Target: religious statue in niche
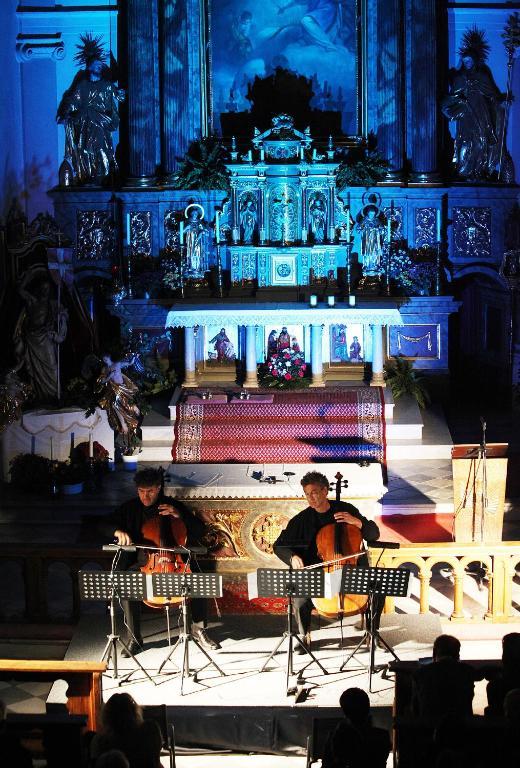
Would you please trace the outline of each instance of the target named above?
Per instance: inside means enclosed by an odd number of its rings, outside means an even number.
[[[24,368],[36,397],[42,403],[53,403],[60,398],[60,384],[59,345],[66,339],[68,314],[64,308],[53,296],[51,283],[47,275],[36,281],[34,271],[28,271],[17,286],[19,293],[24,302],[25,306],[18,320],[14,334],[14,347],[17,360],[16,371]]]
[[[316,193],[311,196],[309,206],[310,229],[315,243],[321,244],[325,241],[326,223],[326,207],[322,193]]]
[[[349,358],[351,362],[363,362],[363,359],[361,355],[361,349],[362,351],[361,345],[359,341],[358,336],[355,335],[350,345],[349,350]]]
[[[370,204],[363,209],[361,221],[356,224],[355,229],[360,236],[361,244],[361,253],[363,269],[363,276],[376,277],[382,273],[382,262],[385,227],[380,218],[380,211],[376,205]]]
[[[497,176],[497,169],[500,180],[514,184],[514,168],[512,159],[505,145],[505,114],[504,104],[508,95],[500,92],[486,61],[490,50],[483,31],[473,28],[464,33],[459,51],[461,59],[459,67],[451,71],[450,94],[442,100],[442,110],[445,116],[456,122],[456,130],[453,161],[459,175],[466,180],[490,179]]]
[[[284,186],[273,189],[270,202],[270,236],[272,241],[285,243],[294,242],[296,238],[297,207],[294,192],[290,187]]]
[[[202,278],[209,267],[209,259],[208,255],[211,232],[210,228],[204,221],[204,208],[198,204],[191,204],[186,207],[184,214],[188,221],[186,225],[181,228],[181,244],[184,243],[186,249],[185,254],[185,277],[190,278]]]
[[[236,357],[233,345],[227,335],[225,328],[221,328],[218,334],[215,335],[208,343],[214,345],[214,353],[210,356],[219,363],[223,363],[235,360]]]
[[[111,134],[118,129],[119,123],[118,107],[120,102],[124,100],[125,93],[108,79],[109,69],[104,63],[106,56],[102,48],[100,38],[88,33],[80,36],[81,44],[76,46],[78,51],[73,59],[84,67],[76,76],[71,86],[64,94],[58,109],[57,120],[65,125],[65,155],[63,164],[70,167],[72,181],[78,184],[100,185],[109,175],[117,170],[117,166]],[[65,183],[70,171],[61,169],[60,170],[60,183]]]
[[[257,221],[257,206],[255,198],[252,194],[247,194],[241,198],[240,207],[240,217],[241,237],[243,244],[252,244]]]

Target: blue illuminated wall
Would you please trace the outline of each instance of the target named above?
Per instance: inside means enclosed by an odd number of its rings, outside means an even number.
[[[51,0],[0,0],[0,216],[4,216],[13,196],[17,196],[30,220],[40,211],[52,211],[52,203],[46,192],[57,184],[59,166],[63,157],[64,128],[56,123],[56,113],[62,94],[70,85],[78,68],[73,59],[80,34],[88,31],[102,36],[106,52],[111,48],[117,57],[117,0],[89,0],[89,4],[76,0],[60,0],[59,4]]]

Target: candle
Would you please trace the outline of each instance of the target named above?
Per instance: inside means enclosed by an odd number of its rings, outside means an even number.
[[[250,149],[247,156],[248,162],[252,162],[252,150]]]
[[[347,226],[346,230],[347,242],[350,242],[351,234],[350,214],[350,210],[347,206],[346,212],[347,216]]]
[[[300,145],[300,160],[303,161],[304,159],[304,149],[303,145]]]
[[[350,295],[348,300],[349,306],[354,307],[356,304],[356,299],[355,295]]]
[[[265,229],[260,227],[259,232],[260,243],[264,243],[265,241]]]
[[[315,161],[316,161],[317,157],[317,152],[316,148],[313,148],[312,153],[312,160]]]
[[[389,243],[391,240],[391,221],[390,217],[388,217],[387,222],[387,239]]]
[[[329,229],[329,240],[332,244],[335,240],[335,227],[333,226],[332,225]]]
[[[261,143],[260,146],[260,161],[263,162],[264,162],[265,158],[265,151],[263,145],[263,143]]]
[[[216,243],[218,244],[220,241],[220,212],[216,210],[215,219],[215,233]]]
[[[239,229],[237,228],[233,228],[232,233],[232,238],[234,243],[238,243],[239,239]]]
[[[317,305],[317,295],[313,294],[311,294],[310,297],[310,306],[312,307],[316,307]]]
[[[306,243],[307,241],[307,231],[304,227],[302,230],[301,237],[301,241],[302,243]]]
[[[327,299],[328,306],[330,307],[334,307],[335,303],[335,298],[333,295],[329,295]]]
[[[183,245],[184,241],[184,222],[185,221],[181,220],[179,226],[179,239],[180,245]]]
[[[441,213],[440,209],[436,209],[436,241],[439,243],[441,240]]]
[[[131,243],[131,232],[130,215],[129,211],[126,215],[126,241],[129,246]]]
[[[53,460],[53,438],[51,435],[50,440],[50,457],[51,463]]]
[[[93,436],[92,429],[90,429],[89,434],[89,458],[92,459],[94,454],[93,453]]]

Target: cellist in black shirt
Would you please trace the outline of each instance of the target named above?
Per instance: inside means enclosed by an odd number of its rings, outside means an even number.
[[[199,545],[204,532],[204,523],[178,502],[163,494],[161,469],[146,468],[137,472],[134,477],[138,497],[123,503],[101,526],[101,530],[105,535],[113,537],[121,546],[150,544],[143,537],[142,530],[145,522],[156,516],[165,516],[180,517],[185,525],[187,532],[187,546]],[[141,606],[138,602],[122,600],[125,622],[126,632],[123,638],[133,654],[140,651],[143,644],[140,626],[140,618]],[[206,615],[206,599],[191,599],[192,632],[201,645],[213,651],[221,646],[209,636],[205,629]],[[117,570],[139,570],[147,560],[146,550],[137,549],[137,553],[122,552],[116,566]],[[191,562],[191,571],[201,570],[193,558]],[[127,656],[126,651],[122,651],[122,656]]]
[[[329,486],[328,480],[321,472],[311,471],[302,477],[301,484],[309,506],[303,510],[290,520],[286,528],[280,535],[274,545],[274,552],[281,560],[294,569],[300,569],[320,562],[316,544],[316,534],[323,526],[337,522],[353,525],[360,529],[362,538],[368,542],[378,540],[380,533],[376,523],[365,518],[355,506],[344,501],[328,500]],[[313,604],[310,598],[299,598],[295,597],[293,603],[299,634],[304,636],[306,644],[310,646],[309,634]],[[367,555],[363,555],[356,560],[359,567],[368,567]],[[304,653],[298,644],[295,649],[295,653]]]

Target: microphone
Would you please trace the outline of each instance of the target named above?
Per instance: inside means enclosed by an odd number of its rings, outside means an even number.
[[[370,548],[393,549],[397,549],[401,547],[399,542],[393,542],[377,540],[372,542],[367,542]]]
[[[485,432],[486,428],[486,422],[483,416],[480,416],[480,420],[482,428]]]

